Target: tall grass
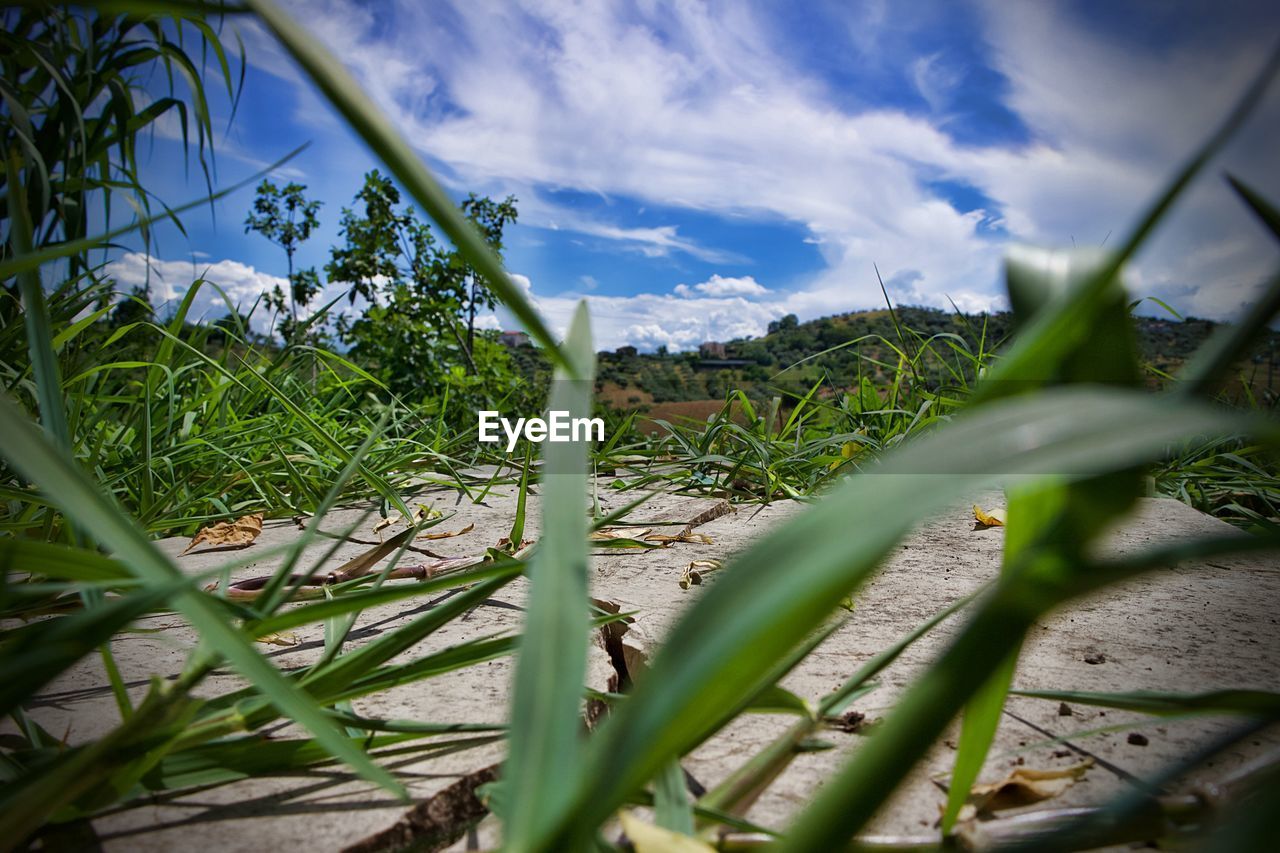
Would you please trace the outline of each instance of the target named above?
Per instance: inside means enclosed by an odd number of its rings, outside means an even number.
[[[335,761],[399,795],[405,790],[382,755],[465,749],[505,737],[510,758],[490,797],[510,850],[585,850],[610,846],[600,830],[626,804],[649,801],[668,829],[713,842],[719,826],[743,827],[732,814],[791,760],[822,717],[845,706],[877,671],[936,624],[945,612],[883,651],[831,695],[800,704],[793,729],[696,802],[683,789],[678,760],[741,714],[823,639],[833,613],[916,523],[979,488],[1012,483],[1008,545],[1001,573],[983,596],[963,602],[965,625],[862,746],[788,826],[733,843],[797,850],[838,850],[858,833],[954,717],[965,714],[956,777],[969,778],[982,763],[1022,638],[1045,613],[1075,598],[1183,558],[1280,547],[1276,532],[1193,541],[1120,558],[1096,556],[1089,545],[1136,502],[1146,472],[1183,443],[1239,437],[1272,451],[1280,441],[1274,420],[1210,405],[1204,395],[1276,310],[1280,285],[1274,282],[1246,323],[1217,339],[1171,391],[1140,389],[1119,271],[1256,102],[1274,73],[1274,59],[1217,132],[1152,204],[1118,252],[1097,256],[1027,252],[1009,259],[1008,284],[1022,330],[1003,358],[965,352],[962,394],[940,390],[910,406],[872,394],[831,404],[811,392],[782,418],[744,406],[748,421],[670,435],[688,472],[659,471],[620,440],[605,449],[629,479],[771,499],[829,486],[822,498],[735,557],[674,626],[647,673],[589,736],[581,730],[582,671],[590,630],[613,617],[593,613],[587,594],[587,448],[551,443],[541,466],[542,540],[522,549],[523,508],[506,552],[492,551],[462,571],[409,585],[393,582],[388,570],[328,586],[325,600],[286,606],[292,573],[318,526],[313,521],[258,599],[239,603],[205,592],[152,545],[148,535],[253,506],[324,509],[357,491],[397,503],[401,484],[384,473],[448,469],[461,445],[389,401],[366,408],[361,394],[377,385],[355,365],[323,352],[260,352],[238,327],[220,345],[182,325],[195,288],[168,324],[146,319],[114,333],[113,344],[141,336],[140,356],[103,364],[77,315],[96,294],[68,279],[42,300],[38,246],[18,239],[9,270],[23,270],[23,332],[3,327],[7,390],[0,403],[9,510],[0,544],[5,615],[43,618],[0,631],[1,706],[18,731],[3,747],[0,844],[16,847],[47,824],[82,819],[154,794]],[[585,308],[561,346],[417,158],[336,60],[269,0],[250,0],[249,7],[548,351],[559,368],[554,403],[575,412],[587,411],[593,357]],[[65,746],[22,710],[44,686],[146,612],[178,611],[203,638],[175,681],[155,684],[137,707],[122,698],[120,723],[97,741]],[[506,727],[358,718],[342,702],[511,654],[516,655],[515,693]],[[348,648],[334,629],[325,655],[310,667],[282,673],[253,646],[254,639],[306,623],[341,624],[371,605],[449,588],[457,594],[359,648]],[[531,587],[524,631],[417,654],[415,645],[523,574]],[[1275,694],[1253,693],[1209,697],[1092,695],[1094,704],[1231,713],[1247,719],[1236,738],[1280,718]],[[1125,841],[1143,801],[1126,799],[1037,835],[1039,850]],[[1245,846],[1274,826],[1237,812],[1215,830]],[[252,733],[282,716],[302,724],[307,736],[266,745]],[[226,665],[243,676],[241,689],[196,699],[214,668]],[[904,377],[921,351],[953,342],[914,340],[902,329],[896,344]],[[314,358],[323,375],[316,401],[299,402]],[[858,537],[847,536],[849,518],[876,518]],[[10,217],[21,207],[10,177]]]

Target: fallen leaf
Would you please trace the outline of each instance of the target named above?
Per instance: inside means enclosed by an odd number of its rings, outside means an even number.
[[[989,513],[985,511],[978,505],[974,503],[973,508],[973,514],[979,529],[994,527],[1003,527],[1005,524],[1004,511],[999,509],[994,509]]]
[[[383,518],[374,525],[372,532],[376,534],[389,527],[397,523],[401,520],[401,514],[398,512],[393,512]]]
[[[716,519],[736,511],[728,500],[721,500],[710,508],[697,515],[688,522],[682,532],[682,534],[687,534],[695,528]]]
[[[425,533],[416,537],[417,539],[434,540],[438,540],[450,538],[467,534],[474,529],[474,523],[466,525],[466,527],[457,531],[449,532]]]
[[[458,837],[488,813],[490,806],[486,792],[487,787],[498,778],[499,764],[493,764],[465,775],[405,812],[397,822],[388,828],[343,848],[343,853],[380,853],[391,850],[436,849],[440,839]]]
[[[637,531],[628,531],[626,536],[615,530],[599,530],[591,532],[589,538],[592,541],[610,541],[622,539],[629,540],[641,539],[650,533],[651,528],[647,528]]]
[[[619,816],[623,831],[638,853],[714,853],[715,848],[699,839],[647,823],[628,811],[621,811]]]
[[[704,534],[696,533],[686,531],[676,535],[653,534],[644,537],[644,541],[662,544],[670,544],[678,542],[702,544],[714,544],[714,540]]]
[[[717,560],[695,560],[687,566],[678,582],[681,589],[687,589],[693,585],[700,585],[704,574],[711,572],[722,567],[722,563]]]
[[[1067,767],[1052,769],[1039,769],[1022,766],[1016,768],[1003,780],[997,783],[974,786],[970,791],[969,802],[979,812],[988,812],[1028,805],[1058,796],[1080,779],[1095,762],[1091,757]]]
[[[296,634],[290,633],[273,633],[257,638],[257,641],[277,646],[290,647],[299,645],[300,641]]]
[[[262,531],[263,517],[260,513],[244,516],[232,522],[221,522],[199,530],[182,554],[186,554],[201,545],[224,548],[239,547],[246,547],[252,544]]]

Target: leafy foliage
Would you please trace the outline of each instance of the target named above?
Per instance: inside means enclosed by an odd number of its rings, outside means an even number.
[[[256,231],[283,249],[287,258],[289,292],[287,304],[289,313],[281,327],[281,332],[286,342],[293,343],[298,336],[298,305],[305,307],[321,288],[315,268],[294,271],[294,256],[300,244],[306,241],[319,223],[317,215],[322,202],[305,199],[305,186],[292,181],[281,188],[265,179],[257,188],[252,210],[246,219],[245,231]],[[268,296],[268,304],[280,313],[286,310],[285,296],[278,287]]]
[[[355,321],[339,318],[339,334],[351,347],[351,355],[370,365],[375,374],[397,394],[413,400],[439,399],[447,392],[464,407],[508,394],[518,387],[503,348],[490,338],[475,335],[474,322],[477,310],[494,306],[494,299],[459,252],[437,240],[430,225],[420,220],[412,207],[400,207],[400,191],[390,179],[375,170],[366,175],[364,185],[355,198],[355,207],[343,209],[340,229],[346,244],[333,248],[326,272],[330,280],[350,283],[349,300],[363,299],[368,305]],[[499,203],[470,196],[461,209],[480,231],[493,251],[500,251],[504,226],[517,218],[514,197]]]

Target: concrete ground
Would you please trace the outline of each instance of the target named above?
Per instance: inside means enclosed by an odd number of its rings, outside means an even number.
[[[1063,610],[1036,626],[1021,657],[1015,688],[1031,689],[1203,691],[1226,687],[1280,690],[1280,637],[1277,633],[1280,569],[1271,558],[1235,557],[1155,573]],[[246,780],[106,814],[94,823],[105,849],[342,850],[389,828],[405,813],[405,806],[334,767],[303,774]],[[858,593],[850,620],[784,680],[785,687],[812,701],[833,690],[861,664],[928,617],[996,576],[1004,532],[999,528],[975,530],[969,504],[939,515],[902,542],[878,575]],[[1099,804],[1200,746],[1232,722],[1216,718],[1160,719],[1078,705],[1062,716],[1057,702],[1013,697],[1008,704],[982,778],[996,782],[1017,765],[1042,769],[1069,766],[1090,755],[1096,762],[1080,781],[1049,802],[1054,806]],[[592,595],[638,612],[626,642],[633,657],[653,648],[693,599],[716,583],[717,573],[685,591],[677,582],[690,561],[725,558],[803,507],[783,501],[763,508],[746,506],[697,528],[712,544],[680,543],[653,551],[601,550],[592,557]],[[354,702],[361,716],[433,721],[502,723],[506,718],[512,660],[505,658]],[[35,703],[32,715],[48,729],[76,742],[103,734],[119,719],[99,661],[93,656],[50,686]],[[782,828],[874,726],[855,732],[827,729],[820,737],[834,748],[799,756],[746,815],[760,825]],[[957,737],[953,728],[933,749],[868,830],[878,835],[921,836],[934,832]],[[478,506],[444,489],[414,499],[454,515],[434,530],[474,529],[463,535],[424,544],[444,556],[478,554],[507,534],[514,512],[514,489],[499,486]],[[147,619],[112,644],[125,678],[140,698],[151,675],[176,674],[196,638],[177,616]],[[752,713],[741,717],[682,761],[688,775],[709,789],[789,726],[791,716]],[[1111,547],[1123,552],[1180,538],[1229,531],[1229,526],[1172,500],[1148,499],[1112,538]],[[405,657],[519,628],[526,584],[520,579],[462,619],[453,621]],[[469,773],[502,760],[500,743],[432,757],[389,759],[417,799],[429,797]],[[854,704],[869,724],[890,713],[895,700],[955,633],[963,617],[953,617],[912,647],[879,678],[880,687]],[[235,553],[199,551],[179,557],[188,539],[168,539],[158,544],[188,572],[202,572],[233,559],[247,561],[232,577],[268,574],[276,563],[265,552],[300,535],[290,521],[272,521],[252,547]],[[366,610],[350,637],[356,645],[430,609],[440,595]],[[631,521],[686,523],[716,501],[661,494],[632,514]],[[314,662],[322,650],[322,625],[295,630],[292,645],[262,648],[284,667]],[[1278,743],[1270,733],[1243,743],[1186,785],[1218,777]],[[605,691],[615,671],[603,648],[593,648],[588,685]],[[337,532],[361,517],[362,509],[343,509],[326,518],[324,529]],[[367,544],[341,543],[324,565],[328,569],[368,549]],[[239,686],[235,676],[223,673],[201,687],[210,696]],[[601,490],[604,511],[626,504],[635,495]],[[527,538],[537,536],[538,498],[531,495]],[[317,561],[336,541],[324,538],[309,549],[306,560]],[[971,496],[987,509],[1003,504],[999,494]],[[373,517],[354,535],[374,542]],[[481,839],[492,839],[492,827],[482,825]]]

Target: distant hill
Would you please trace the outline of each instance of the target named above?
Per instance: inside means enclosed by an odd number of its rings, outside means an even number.
[[[626,409],[682,401],[721,399],[731,390],[742,389],[755,399],[782,393],[802,394],[820,380],[832,388],[851,388],[866,378],[878,385],[889,382],[897,370],[900,351],[919,360],[913,378],[934,388],[973,382],[973,358],[980,352],[999,352],[1012,332],[1011,314],[966,315],[929,308],[901,307],[893,314],[888,310],[862,311],[798,322],[793,315],[776,322],[765,336],[723,342],[724,352],[706,360],[696,353],[664,354],[637,354],[629,348],[599,354],[597,390],[613,406]],[[1183,320],[1134,317],[1140,351],[1153,383],[1176,371],[1216,328],[1215,322],[1194,318]],[[1255,394],[1280,388],[1280,334],[1274,332],[1237,368]],[[746,361],[742,366],[720,367],[725,360]]]

